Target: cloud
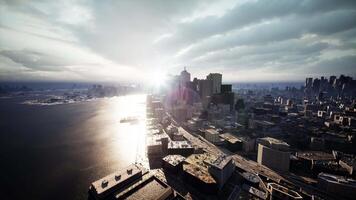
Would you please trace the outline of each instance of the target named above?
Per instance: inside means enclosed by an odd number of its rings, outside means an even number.
[[[65,68],[61,68],[61,66],[65,66],[70,64],[69,63],[58,57],[53,56],[46,54],[43,53],[26,50],[19,51],[15,51],[3,50],[4,51],[0,51],[0,55],[2,55],[9,58],[14,62],[21,64],[26,67],[30,68],[34,70],[43,71],[60,71],[65,70]]]
[[[356,2],[352,0],[341,0],[336,2],[332,0],[269,0],[213,1],[207,0],[191,1],[187,0],[177,1],[158,0],[154,1],[96,1],[92,0],[56,1],[0,1],[0,79],[13,79],[17,77],[42,80],[59,79],[65,74],[65,78],[73,80],[137,80],[144,81],[151,72],[159,70],[177,73],[185,66],[195,75],[203,77],[210,72],[215,71],[226,74],[224,80],[271,80],[282,77],[294,80],[301,79],[309,73],[317,73],[319,68],[321,73],[352,73],[350,63],[356,54]]]

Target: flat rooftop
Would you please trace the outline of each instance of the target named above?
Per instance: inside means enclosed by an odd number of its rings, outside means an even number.
[[[213,166],[219,169],[223,169],[229,162],[232,162],[232,158],[233,157],[224,155],[220,155],[210,164]]]
[[[190,174],[195,177],[206,183],[212,183],[212,184],[216,183],[215,179],[211,176],[207,169],[203,167],[191,164],[183,164],[183,171]]]
[[[258,138],[256,141],[256,142],[269,147],[272,148],[282,150],[288,150],[289,148],[289,144],[281,140],[275,138],[269,137],[265,137],[263,138]]]
[[[186,158],[185,162],[207,169],[218,157],[212,154],[208,153],[205,153],[201,154],[193,154]]]
[[[178,149],[193,148],[192,144],[188,141],[184,141],[186,140],[182,141],[170,141],[168,144],[168,148],[171,149]]]
[[[219,132],[214,129],[206,129],[206,133],[207,132],[211,134],[215,134],[219,135]]]
[[[242,140],[241,140],[230,133],[223,133],[225,134],[220,134],[220,137],[226,140],[227,141],[231,142],[232,143],[242,142]]]
[[[133,177],[146,172],[146,170],[141,166],[139,165],[133,164],[117,172],[111,174],[100,179],[96,181],[91,184],[91,190],[97,194],[95,195],[100,195],[108,191],[113,189],[127,180]]]
[[[180,155],[169,155],[165,157],[164,156],[163,161],[164,161],[168,163],[173,166],[177,166],[178,164],[183,162],[186,158]]]
[[[341,176],[330,174],[324,173],[320,173],[318,176],[318,178],[323,179],[329,182],[334,182],[332,183],[346,185],[350,187],[352,187],[356,189],[356,180],[354,179],[348,178]]]
[[[116,199],[137,200],[147,199],[148,200],[156,200],[158,199],[163,200],[168,198],[169,197],[174,195],[173,193],[173,189],[152,175],[151,177],[137,185],[136,185],[125,193],[120,195],[116,195]]]
[[[297,157],[300,158],[307,160],[335,160],[334,156],[332,154],[320,151],[308,151],[306,152],[297,152]]]

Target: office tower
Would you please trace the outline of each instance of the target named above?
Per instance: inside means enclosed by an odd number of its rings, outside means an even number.
[[[306,78],[305,87],[308,88],[308,89],[312,87],[313,79],[314,78]]]
[[[275,139],[276,138],[267,137],[265,138],[261,138],[257,139],[258,146],[258,150],[257,161],[258,163],[263,165],[274,170],[286,172],[287,171],[289,171],[290,155],[289,149],[289,145],[283,141]]]
[[[222,74],[216,73],[210,73],[207,77],[208,80],[212,80],[213,82],[213,94],[220,93],[221,91],[222,78]]]
[[[188,72],[187,71],[185,67],[184,70],[181,72],[180,77],[181,85],[184,86],[186,85],[186,83],[190,82],[191,76],[192,75]]]

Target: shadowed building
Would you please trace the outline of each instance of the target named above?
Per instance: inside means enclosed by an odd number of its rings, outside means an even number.
[[[286,172],[289,171],[290,155],[289,149],[289,145],[286,143],[280,140],[278,140],[274,138],[267,137],[265,138],[261,138],[257,139],[256,143],[258,143],[258,150],[257,161],[258,163],[270,168],[274,170]]]

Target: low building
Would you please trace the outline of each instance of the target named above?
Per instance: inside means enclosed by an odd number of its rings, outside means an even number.
[[[305,151],[303,152],[298,152],[296,153],[296,157],[299,159],[302,164],[302,167],[305,169],[309,170],[313,170],[317,164],[318,163],[322,162],[320,161],[325,161],[327,162],[336,160],[333,154],[327,153],[320,151]]]
[[[89,188],[89,197],[96,200],[99,199],[106,199],[113,196],[114,195],[116,191],[124,189],[126,187],[140,178],[143,174],[147,172],[143,167],[139,165],[133,164],[117,172],[104,177],[94,182],[93,182]]]
[[[173,189],[168,185],[155,176],[151,176],[151,177],[139,182],[131,188],[125,191],[120,193],[115,196],[115,199],[120,200],[128,200],[133,199],[131,200],[146,199],[154,199],[165,200],[179,198],[177,199],[185,199],[181,196],[177,197],[175,194]]]
[[[318,187],[323,190],[338,197],[341,197],[349,199],[353,199],[356,195],[356,180],[343,177],[344,176],[331,175],[333,174],[320,173],[318,176]]]

